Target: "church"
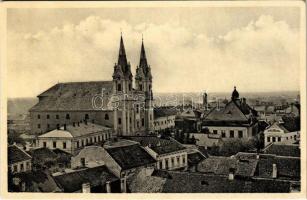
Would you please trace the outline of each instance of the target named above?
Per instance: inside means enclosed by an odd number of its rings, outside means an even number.
[[[153,96],[152,89],[152,77],[151,68],[147,61],[143,39],[141,45],[139,65],[137,66],[134,80],[135,83],[133,88],[133,76],[131,70],[131,64],[128,62],[124,45],[123,37],[121,35],[117,64],[115,62],[112,80],[106,81],[75,82],[59,83],[55,85],[38,95],[39,102],[29,110],[30,114],[30,124],[32,134],[40,135],[46,132],[75,123],[84,123],[89,122],[108,127],[114,130],[114,136],[122,136],[145,135],[153,132],[154,128]]]

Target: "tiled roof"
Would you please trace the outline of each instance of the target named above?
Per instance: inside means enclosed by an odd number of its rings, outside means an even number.
[[[253,177],[256,170],[256,169],[258,161],[255,159],[240,159],[225,157],[210,157],[200,162],[202,163],[199,163],[197,168],[199,172],[206,173],[212,173],[218,175],[228,175],[230,170],[231,169],[235,169],[234,174],[238,176],[249,177]]]
[[[129,137],[126,139],[132,140],[138,142],[144,147],[148,146],[148,147],[154,151],[159,155],[184,150],[185,148],[184,146],[175,140],[171,138],[161,138],[153,136],[131,136],[133,137]]]
[[[206,115],[204,120],[221,121],[246,121],[246,123],[248,119],[244,114],[239,107],[234,101],[230,101],[226,106],[225,108],[217,109],[216,108],[212,109],[210,113],[207,116]]]
[[[177,113],[177,112],[176,108],[172,107],[174,108],[168,108],[160,107],[158,108],[154,108],[154,117],[155,119],[160,117],[164,117],[176,115]]]
[[[50,137],[54,138],[55,137],[61,137],[59,138],[65,137],[69,137],[67,138],[74,137],[78,137],[83,136],[94,133],[99,132],[106,130],[111,130],[110,128],[106,127],[100,125],[87,122],[87,124],[83,123],[79,123],[79,127],[76,123],[75,126],[71,125],[66,125],[66,130],[64,130],[64,127],[61,127],[60,130],[56,129],[48,132],[42,135],[38,136],[38,138],[43,138]]]
[[[93,187],[104,185],[107,181],[111,181],[112,182],[118,180],[115,175],[110,172],[105,166],[98,166],[100,167],[89,168],[69,173],[61,174],[63,175],[54,176],[54,178],[59,186],[63,188],[64,192],[74,192],[78,191],[82,189],[82,184],[85,183],[90,183],[90,186]]]
[[[55,159],[57,158],[57,154],[48,148],[46,148],[42,147],[44,148],[33,149],[32,148],[29,152],[33,158],[34,159],[38,158],[39,159]]]
[[[10,145],[12,146],[8,146],[8,163],[9,165],[12,164],[19,162],[30,160],[32,157],[24,151],[19,148],[15,145]]]
[[[122,169],[123,170],[144,166],[155,163],[156,161],[153,157],[144,150],[140,145],[136,144],[132,145],[116,147],[113,147],[105,148],[106,150],[115,161],[119,164]]]
[[[189,166],[192,165],[196,165],[200,162],[205,159],[205,158],[202,154],[198,152],[195,152],[187,155]]]
[[[277,177],[283,179],[299,180],[300,178],[300,158],[288,157],[261,154],[258,163],[258,171],[257,173],[259,177],[268,178],[272,178],[273,164],[276,164],[277,170]]]
[[[300,157],[300,150],[299,145],[292,145],[276,144],[272,143],[272,144],[268,146],[265,150],[265,153],[270,154],[275,154],[281,156],[287,156],[296,157]]]
[[[14,176],[19,178],[26,183],[27,192],[61,192],[61,189],[58,187],[53,178],[49,173],[48,171],[43,171],[39,170],[37,171],[23,172],[16,175],[17,176]]]
[[[34,106],[29,111],[50,111],[73,110],[95,110],[92,104],[92,100],[95,95],[101,95],[104,88],[104,104],[107,105],[108,98],[106,97],[112,92],[112,81],[98,81],[94,82],[78,82],[62,83],[58,83],[39,95],[40,101]]]
[[[290,187],[290,183],[272,180],[241,180],[243,179],[228,180],[228,177],[225,177],[213,175],[207,175],[195,173],[168,171],[161,173],[160,174],[159,170],[153,172],[152,176],[162,177],[166,182],[160,181],[161,187],[163,187],[162,192],[173,193],[240,193],[245,192],[249,193],[262,192],[276,192],[285,193],[289,192]]]

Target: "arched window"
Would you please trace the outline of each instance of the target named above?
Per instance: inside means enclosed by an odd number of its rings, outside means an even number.
[[[117,86],[117,90],[119,91],[123,90],[122,89],[120,82]]]
[[[128,88],[129,86],[129,91],[131,91],[132,87],[131,88],[131,83],[130,82]]]
[[[106,112],[105,116],[105,120],[109,120],[109,116]]]

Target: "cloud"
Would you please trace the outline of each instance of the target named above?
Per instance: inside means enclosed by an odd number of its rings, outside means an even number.
[[[99,80],[111,80],[114,64],[117,60],[119,44],[119,30],[122,29],[127,54],[134,74],[139,57],[141,38],[143,32],[148,59],[154,76],[154,90],[162,92],[185,91],[197,91],[208,90],[212,92],[217,91],[229,91],[235,85],[242,91],[294,90],[299,88],[299,39],[298,30],[289,27],[285,21],[275,21],[272,16],[264,15],[242,27],[231,30],[224,35],[208,36],[204,33],[195,33],[187,27],[169,23],[144,23],[132,25],[124,21],[116,21],[94,16],[90,16],[76,24],[67,24],[62,27],[54,27],[50,30],[24,34],[12,31],[8,35],[8,76],[9,96],[33,96],[37,95],[57,82]]]

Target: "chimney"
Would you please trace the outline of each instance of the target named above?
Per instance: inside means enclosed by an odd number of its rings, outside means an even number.
[[[110,181],[107,181],[106,184],[106,191],[107,193],[111,193],[111,185]]]
[[[75,127],[75,122],[73,122],[73,127]]]
[[[64,126],[64,130],[67,130],[66,125],[65,123]]]
[[[90,193],[91,191],[90,187],[90,183],[83,183],[82,186],[82,193]]]
[[[234,173],[235,169],[234,168],[230,168],[229,171],[228,181],[229,180],[234,180]]]
[[[277,178],[277,167],[275,163],[272,165],[273,170],[272,168],[272,178]]]
[[[120,185],[121,191],[122,193],[126,193],[126,174],[124,177],[120,179]]]

